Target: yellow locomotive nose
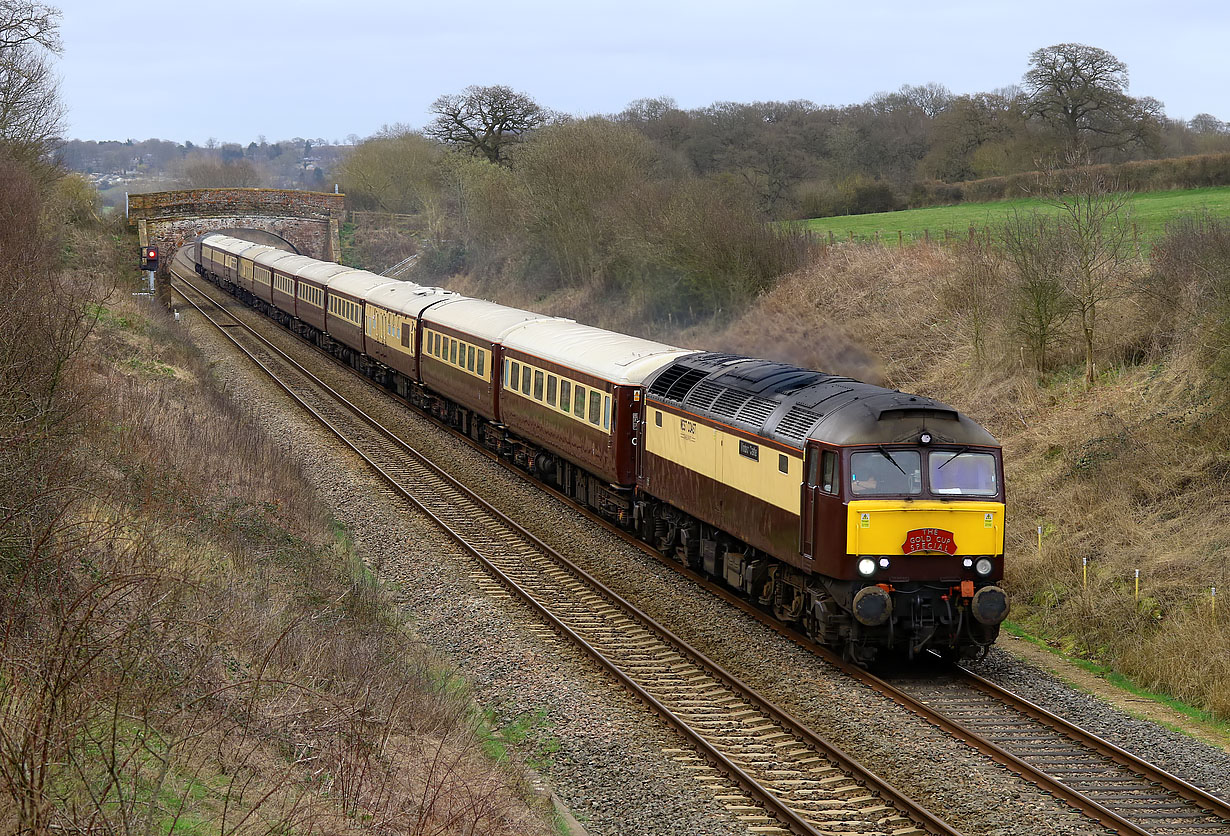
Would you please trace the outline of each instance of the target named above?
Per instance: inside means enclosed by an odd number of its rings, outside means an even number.
[[[1000,502],[970,501],[908,500],[853,500],[848,504],[847,551],[850,555],[880,555],[945,554],[953,556],[999,556],[1003,554],[1004,534],[1002,525],[1004,504]]]

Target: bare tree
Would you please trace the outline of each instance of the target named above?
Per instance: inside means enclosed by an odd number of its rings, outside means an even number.
[[[1069,150],[1113,148],[1120,149],[1149,140],[1156,129],[1162,113],[1162,103],[1150,98],[1135,99],[1127,95],[1128,81],[1128,66],[1106,50],[1078,43],[1064,43],[1037,50],[1030,55],[1030,68],[1024,76],[1024,86],[1029,96],[1031,113],[1058,131],[1065,139]]]
[[[0,141],[14,157],[33,162],[45,156],[62,130],[63,109],[59,100],[57,80],[50,64],[50,56],[59,52],[61,47],[58,29],[59,11],[51,7],[22,0],[0,0]]]
[[[1064,260],[1062,280],[1080,318],[1084,347],[1087,385],[1092,385],[1095,378],[1095,343],[1098,313],[1103,304],[1124,294],[1124,270],[1132,254],[1131,228],[1128,207],[1129,196],[1105,171],[1090,166],[1087,160],[1071,154],[1062,169],[1048,173],[1051,196],[1047,201],[1058,211],[1060,238]]]
[[[26,0],[0,0],[0,51],[27,45],[35,45],[57,54],[61,51],[62,47],[59,37],[59,22],[62,12],[51,6]]]
[[[517,142],[526,134],[546,124],[550,115],[531,98],[506,86],[469,86],[461,93],[441,96],[433,104],[430,110],[438,116],[423,130],[426,135],[458,148],[467,149],[473,154],[484,156],[493,163],[502,164],[507,161],[506,150],[508,146]]]
[[[1015,313],[1015,328],[1033,359],[1035,370],[1040,378],[1047,370],[1049,353],[1072,309],[1061,278],[1063,266],[1063,250],[1058,225],[1036,213],[1025,214],[1015,213],[1005,225],[1003,242],[1008,259],[1015,269],[1017,281],[1012,300]]]

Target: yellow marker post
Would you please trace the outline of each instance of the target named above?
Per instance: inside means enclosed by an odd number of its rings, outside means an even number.
[[[1084,588],[1087,589],[1088,583],[1088,572],[1087,568],[1088,558],[1086,557],[1082,557],[1083,585]]]
[[[1135,584],[1134,599],[1138,601],[1139,600],[1140,576],[1140,571],[1138,567],[1135,571]]]
[[[1037,528],[1037,543],[1038,555],[1040,561],[1042,557],[1042,540],[1043,528],[1040,524]]]

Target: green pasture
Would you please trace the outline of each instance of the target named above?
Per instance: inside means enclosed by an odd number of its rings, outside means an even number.
[[[1058,211],[1041,198],[1024,198],[997,202],[974,203],[870,214],[809,219],[801,222],[809,230],[831,241],[879,241],[888,245],[927,239],[935,241],[955,240],[988,230],[995,236],[1013,212],[1050,214]],[[1205,212],[1218,217],[1230,217],[1230,187],[1212,187],[1200,189],[1146,192],[1132,195],[1129,201],[1130,218],[1141,243],[1148,243],[1163,235],[1166,223],[1177,216]]]

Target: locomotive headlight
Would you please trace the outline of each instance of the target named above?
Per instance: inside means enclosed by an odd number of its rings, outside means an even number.
[[[932,439],[932,434],[924,432],[920,435],[919,440],[920,444],[927,445],[931,443]]]
[[[973,564],[973,560],[970,558],[963,558],[962,564],[964,568],[972,568]]]
[[[885,569],[889,568],[890,564],[889,558],[885,557],[881,557],[878,562],[881,569]]]
[[[876,567],[876,561],[869,557],[864,557],[858,561],[857,566],[858,572],[862,575],[868,577],[874,574]]]
[[[978,559],[975,564],[975,570],[979,575],[984,576],[988,575],[992,572],[993,566],[992,561],[988,558],[984,557]]]

